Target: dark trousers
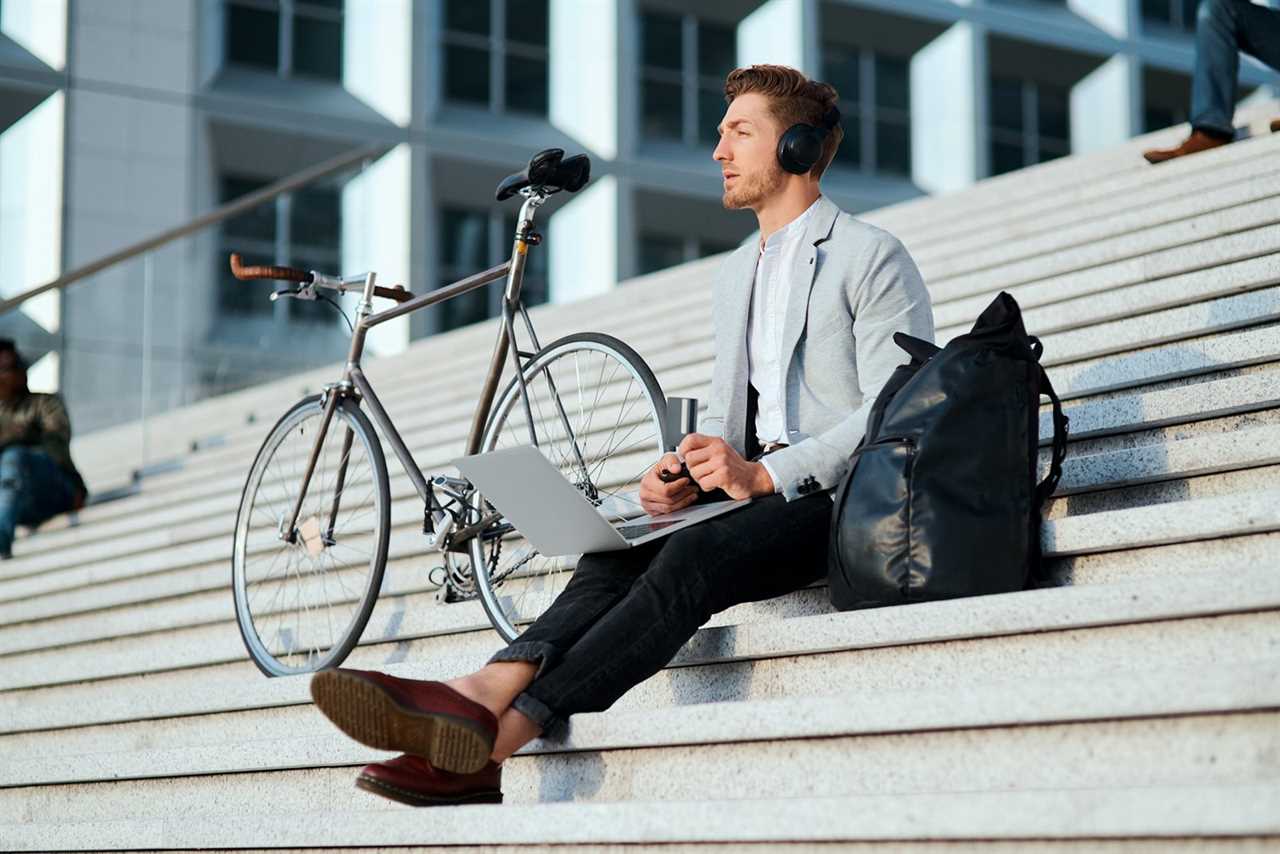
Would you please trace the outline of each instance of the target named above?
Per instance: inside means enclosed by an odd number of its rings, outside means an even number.
[[[1234,135],[1233,115],[1236,98],[1240,51],[1247,53],[1274,69],[1280,70],[1280,11],[1259,6],[1244,0],[1202,0],[1198,8],[1196,32],[1196,62],[1192,89],[1191,126],[1221,136]]]
[[[564,591],[522,635],[489,660],[538,662],[539,666],[533,682],[512,704],[553,738],[559,734],[571,713],[605,711],[630,688],[658,672],[713,614],[743,602],[769,599],[804,587],[826,575],[826,557],[832,500],[826,491],[787,502],[780,493],[757,499],[750,504],[633,549],[584,555]]]
[[[16,524],[35,526],[56,515],[71,510],[75,496],[75,489],[70,476],[57,466],[51,457],[41,449],[29,446],[13,445],[0,450],[0,556],[6,557],[10,555]]]

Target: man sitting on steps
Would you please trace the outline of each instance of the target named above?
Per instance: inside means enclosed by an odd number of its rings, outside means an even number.
[[[27,367],[11,339],[0,339],[0,559],[9,559],[16,525],[35,526],[56,515],[83,506],[86,487],[72,462],[69,447],[72,432],[66,410],[57,395],[31,393],[28,388]]]
[[[933,340],[931,304],[916,265],[897,239],[850,216],[821,194],[818,182],[842,139],[835,89],[784,66],[755,66],[731,72],[725,84],[726,109],[713,159],[722,167],[724,208],[754,210],[760,233],[728,256],[713,288],[715,358],[705,432],[687,435],[679,447],[691,476],[664,483],[658,471],[680,472],[677,456],[665,454],[641,480],[641,503],[650,514],[674,511],[697,501],[701,492],[721,491],[732,498],[759,497],[744,507],[630,550],[583,555],[565,589],[544,614],[477,672],[445,682],[407,680],[369,671],[341,669],[317,672],[310,686],[316,704],[340,729],[363,744],[406,754],[362,769],[357,786],[415,806],[500,801],[500,763],[533,738],[562,731],[570,714],[606,710],[629,689],[658,672],[713,614],[740,603],[782,596],[825,577],[832,490],[846,471],[876,395],[905,354],[892,341],[895,332]]]
[[[1274,69],[1280,70],[1280,10],[1264,8],[1247,0],[1201,0],[1197,13],[1196,36],[1196,60],[1192,91],[1191,118],[1192,134],[1176,148],[1145,151],[1144,156],[1152,165],[1225,145],[1234,139],[1233,112],[1236,97],[1240,50],[1244,51]],[[1270,123],[1271,132],[1280,132],[1280,118]]]

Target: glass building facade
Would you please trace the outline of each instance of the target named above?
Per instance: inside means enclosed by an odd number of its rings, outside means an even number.
[[[823,182],[825,192],[850,212],[870,209],[1122,140],[1187,118],[1196,4],[1190,0],[894,0],[622,0],[606,3],[572,0],[140,0],[72,4],[61,0],[0,0],[0,269],[7,294],[30,287],[346,151],[374,143],[384,151],[362,169],[285,194],[172,249],[151,315],[181,318],[152,336],[161,408],[342,358],[347,331],[329,305],[267,297],[229,277],[226,254],[344,274],[368,269],[422,292],[507,258],[518,204],[494,202],[494,186],[541,148],[591,155],[594,181],[579,195],[555,197],[540,213],[546,243],[532,254],[524,295],[529,305],[578,299],[616,287],[644,287],[644,275],[733,248],[756,227],[750,211],[723,211],[714,149],[727,71],[756,61],[790,64],[838,88],[846,137]],[[39,358],[37,383],[64,390],[85,429],[132,417],[136,407],[106,405],[135,393],[142,267],[136,265],[26,308],[4,328]],[[382,353],[495,315],[500,294],[493,287],[414,316],[375,342]],[[1256,64],[1244,63],[1242,93],[1276,78]],[[14,175],[60,190],[48,205]],[[108,362],[121,381],[102,379]]]

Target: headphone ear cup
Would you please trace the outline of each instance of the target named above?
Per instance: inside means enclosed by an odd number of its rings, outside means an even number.
[[[826,134],[818,129],[803,123],[789,127],[780,138],[777,153],[779,163],[784,170],[792,174],[804,174],[811,170],[821,156],[823,139]]]

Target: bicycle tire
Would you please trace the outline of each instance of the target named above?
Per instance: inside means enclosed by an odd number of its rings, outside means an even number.
[[[261,521],[264,512],[269,522],[278,516],[276,560],[287,551],[307,551],[309,560],[330,551],[338,545],[333,517],[320,522],[332,492],[326,495],[325,472],[318,467],[307,493],[307,508],[322,508],[308,517],[331,527],[326,533],[293,543],[284,543],[278,535],[284,524],[283,514],[291,512],[302,475],[292,485],[279,470],[285,458],[277,455],[291,434],[306,421],[323,418],[323,397],[315,394],[300,401],[281,416],[262,443],[247,476],[237,513],[232,559],[232,589],[238,628],[251,659],[266,676],[293,675],[339,665],[357,644],[371,614],[381,586],[386,563],[390,531],[390,490],[385,458],[376,431],[355,400],[346,397],[337,405],[324,440],[321,463],[333,441],[345,441],[344,428],[352,430],[350,449],[338,459],[350,461],[357,445],[367,459],[369,474],[368,495],[353,503],[361,507],[366,498],[372,500],[372,538],[367,577],[358,593],[342,585],[356,599],[345,627],[335,638],[332,628],[332,602],[326,602],[331,641],[322,652],[317,643],[314,655],[308,654],[306,667],[291,666],[283,662],[256,626],[246,562],[255,549],[261,551],[271,538],[260,536],[250,549],[251,520]],[[308,574],[318,578],[327,600],[327,576],[339,583],[346,567],[339,567],[331,552],[328,566],[316,571],[314,559]],[[274,469],[277,476],[271,487],[283,486],[287,493],[267,511],[256,500],[268,496],[262,489],[265,476]],[[295,466],[300,453],[303,459],[311,452],[311,440],[306,440],[301,448],[293,448]],[[297,594],[299,622],[305,606],[300,588]],[[297,555],[291,554],[286,563],[285,574]],[[275,595],[274,604],[284,587],[281,581]],[[343,492],[355,482],[354,478],[343,484]],[[338,476],[335,470],[332,486],[337,487]],[[343,529],[344,543],[352,536]],[[297,579],[302,585],[301,567]],[[306,526],[300,516],[299,527]]]
[[[640,413],[642,424],[646,419],[653,425],[653,455],[645,459],[641,474],[659,458],[664,450],[664,428],[666,400],[656,377],[645,361],[633,348],[616,338],[602,333],[584,332],[567,335],[541,348],[527,364],[524,371],[526,383],[532,386],[556,359],[584,349],[604,354],[626,368],[631,380],[642,388],[648,411]],[[498,588],[504,579],[498,578],[496,560],[484,550],[497,539],[499,552],[505,535],[500,526],[491,526],[492,534],[473,537],[468,552],[479,598],[495,630],[508,642],[519,636],[518,623],[537,618],[535,613],[508,613],[514,608],[504,606]],[[517,376],[512,378],[496,401],[482,436],[481,452],[493,451],[500,437],[500,430],[513,408],[524,407]],[[580,489],[596,489],[588,470],[588,485],[578,484]],[[601,471],[609,458],[603,456],[598,462]],[[619,403],[619,423],[625,410]],[[476,494],[476,500],[483,507],[483,496]],[[533,555],[537,554],[530,545],[526,545]]]

